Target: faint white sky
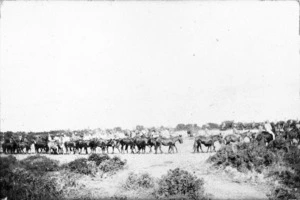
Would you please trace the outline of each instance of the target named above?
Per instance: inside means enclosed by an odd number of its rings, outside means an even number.
[[[149,126],[174,126],[179,123],[195,123],[218,122],[231,119],[239,121],[284,119],[300,117],[299,81],[300,67],[299,53],[298,18],[299,5],[296,1],[286,2],[216,1],[212,2],[182,1],[167,1],[89,2],[46,2],[9,2],[5,1],[1,8],[1,44],[0,48],[1,70],[1,131],[12,130],[35,131],[52,129],[105,128],[120,126],[124,128],[131,128],[138,124]]]

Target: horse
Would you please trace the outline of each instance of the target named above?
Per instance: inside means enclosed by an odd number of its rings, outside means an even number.
[[[131,153],[134,153],[134,149],[135,145],[134,140],[133,138],[128,137],[126,138],[119,139],[121,140],[119,142],[121,146],[121,153],[124,153],[124,148],[125,146],[125,150],[127,151],[128,154],[128,147],[130,147],[131,151]]]
[[[80,140],[76,140],[75,143],[75,148],[79,153],[80,155],[82,152],[82,147],[86,152],[87,155],[88,153],[87,147],[88,149],[90,142],[89,140],[88,140],[78,139]]]
[[[242,137],[240,136],[242,135],[230,134],[228,136],[227,134],[224,138],[224,142],[226,146],[227,145],[233,142],[240,142]]]
[[[39,151],[40,149],[45,150],[46,153],[48,153],[49,149],[48,142],[48,138],[36,138],[38,139],[33,139],[34,147],[35,147],[35,151],[36,153],[40,153]]]
[[[274,141],[273,135],[270,133],[266,131],[262,131],[261,133],[257,134],[256,139],[258,142],[264,142],[267,146],[273,139]]]
[[[147,138],[144,136],[140,137],[138,137],[134,138],[134,142],[138,149],[138,152],[136,153],[140,153],[141,149],[144,154],[146,151],[146,146],[148,142],[148,138]]]
[[[196,151],[199,152],[199,147],[201,150],[203,154],[202,145],[200,144],[202,144],[207,147],[207,153],[210,149],[212,153],[211,147],[213,147],[214,152],[215,150],[214,142],[215,143],[216,141],[220,141],[218,142],[222,143],[222,135],[220,134],[221,135],[204,136],[199,136],[195,138],[194,145],[194,154]]]
[[[150,147],[149,148],[149,153],[153,152],[152,151],[152,147],[156,145],[155,144],[156,138],[150,137],[146,138],[148,139],[146,146]]]
[[[117,148],[120,153],[119,144],[119,139],[102,139],[99,144],[101,148],[103,153],[104,153],[106,148],[108,154],[109,152],[109,147],[112,147],[112,152],[114,155],[114,149]]]
[[[99,147],[100,147],[100,140],[96,138],[92,138],[94,139],[91,139],[89,145],[92,153],[96,153],[96,148]]]
[[[49,152],[50,154],[52,149],[54,154],[58,154],[60,149],[59,145],[57,140],[52,140],[54,141],[48,141],[47,143],[49,150]]]
[[[173,148],[177,149],[176,150],[176,152],[178,152],[177,147],[175,145],[178,140],[180,142],[178,143],[183,143],[183,140],[181,135],[178,136],[170,138],[166,138],[158,137],[155,142],[155,154],[157,154],[157,149],[159,148],[161,153],[163,153],[161,149],[161,147],[162,145],[167,146],[169,146],[168,153],[171,153],[171,149],[174,153],[174,150]]]
[[[11,138],[8,139],[7,137],[4,141],[4,143],[2,145],[3,152],[7,154],[8,153],[15,153],[16,148],[17,146],[13,139]]]
[[[31,147],[33,143],[34,145],[34,141],[32,140],[28,141],[25,137],[25,139],[17,144],[18,146],[19,151],[24,153],[23,149],[24,150],[25,148],[27,154],[28,152],[29,154],[29,150],[31,153]]]
[[[75,152],[76,145],[75,141],[65,141],[64,144],[66,151],[66,153],[70,153],[72,150],[75,155]]]

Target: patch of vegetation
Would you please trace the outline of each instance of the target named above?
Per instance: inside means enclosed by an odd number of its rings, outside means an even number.
[[[97,171],[95,162],[91,161],[87,161],[89,160],[85,158],[78,158],[80,159],[75,159],[75,160],[65,165],[64,164],[64,168],[66,168],[73,172],[81,174],[90,175],[95,175],[95,174]]]
[[[300,150],[296,147],[291,147],[289,152],[288,152],[284,155],[283,160],[288,168],[285,170],[275,173],[277,172],[274,173],[279,179],[282,186],[277,188],[273,191],[271,195],[271,199],[284,199],[288,197],[288,199],[300,199]]]
[[[126,164],[127,161],[126,160],[122,161],[119,157],[116,156],[107,160],[105,160],[99,165],[99,169],[105,173],[114,173],[118,171],[123,169]]]
[[[139,189],[146,189],[153,188],[155,182],[153,177],[149,174],[148,173],[136,174],[132,172],[131,172],[127,178],[125,184],[122,186],[126,189],[134,190]]]
[[[127,196],[114,196],[109,199],[116,200],[127,200]]]
[[[286,199],[288,196],[290,200],[291,199],[300,198],[300,150],[295,146],[289,146],[287,151],[285,144],[279,141],[274,141],[273,145],[267,147],[254,142],[252,143],[243,143],[237,144],[236,149],[231,146],[226,146],[217,151],[217,153],[209,158],[208,161],[212,162],[214,166],[220,166],[224,168],[227,166],[231,166],[241,172],[255,171],[259,173],[263,173],[269,177],[272,177],[279,180],[280,185],[275,188],[270,196],[270,199]]]
[[[56,185],[56,181],[44,172],[48,170],[44,168],[40,169],[41,173],[32,173],[32,166],[28,165],[27,161],[23,162],[17,161],[15,157],[11,156],[7,157],[0,157],[0,198],[6,198],[14,200],[21,199],[43,199],[48,200],[57,199],[61,199],[63,198],[61,190],[57,189]],[[27,158],[29,159],[36,160],[33,158]],[[42,166],[44,164],[39,164]],[[41,161],[37,163],[41,163]]]
[[[106,154],[98,154],[94,153],[92,154],[88,157],[89,162],[90,161],[94,161],[96,164],[98,167],[103,161],[108,160],[111,158]]]
[[[299,193],[298,193],[294,190],[292,190],[286,187],[280,186],[282,187],[278,187],[274,189],[273,190],[269,196],[268,194],[269,199],[272,200],[286,200],[299,199],[300,197]]]
[[[105,155],[91,154],[88,159],[84,158],[80,158],[73,161],[69,163],[64,165],[63,168],[68,169],[72,172],[82,174],[95,176],[97,172],[107,173],[111,173],[112,174],[124,168],[126,161],[127,160],[123,161],[118,157],[116,157],[110,158],[108,155],[104,154]]]
[[[59,169],[59,163],[57,160],[53,160],[45,156],[36,155],[34,156],[30,156],[19,162],[21,163],[22,167],[29,171],[33,173],[39,174],[43,174],[47,172],[54,171],[58,171]]]
[[[198,178],[195,176],[184,170],[177,168],[176,169],[168,171],[167,175],[163,176],[162,177],[159,181],[158,184],[158,189],[154,191],[154,195],[156,198],[163,199],[195,199],[193,200],[200,199],[206,199],[206,197],[204,193],[204,189],[203,185],[204,183],[203,179]]]
[[[241,172],[246,172],[250,170],[254,170],[258,172],[262,172],[263,168],[271,165],[275,163],[277,159],[276,154],[272,151],[268,149],[263,145],[259,145],[258,143],[241,143],[236,146],[235,152],[231,146],[227,146],[223,147],[217,151],[218,152],[207,160],[211,162],[216,166],[224,166],[222,167],[230,166],[235,168]]]

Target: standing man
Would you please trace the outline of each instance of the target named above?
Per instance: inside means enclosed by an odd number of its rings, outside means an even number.
[[[206,124],[205,127],[204,132],[206,137],[210,136],[209,135],[209,132],[208,127]]]
[[[273,138],[274,141],[275,139],[275,134],[272,130],[272,127],[268,120],[266,122],[265,120],[264,128],[268,133],[272,134]]]

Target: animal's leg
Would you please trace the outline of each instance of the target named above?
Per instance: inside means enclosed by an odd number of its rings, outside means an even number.
[[[119,154],[120,152],[120,146],[118,145],[114,147],[118,150]]]
[[[161,146],[160,144],[159,148],[161,152],[162,154],[163,152],[161,148]]]
[[[201,143],[199,143],[199,146],[202,153],[204,153],[202,147]]]
[[[178,150],[176,146],[175,145],[174,143],[174,148],[176,149],[176,153],[178,153]]]

